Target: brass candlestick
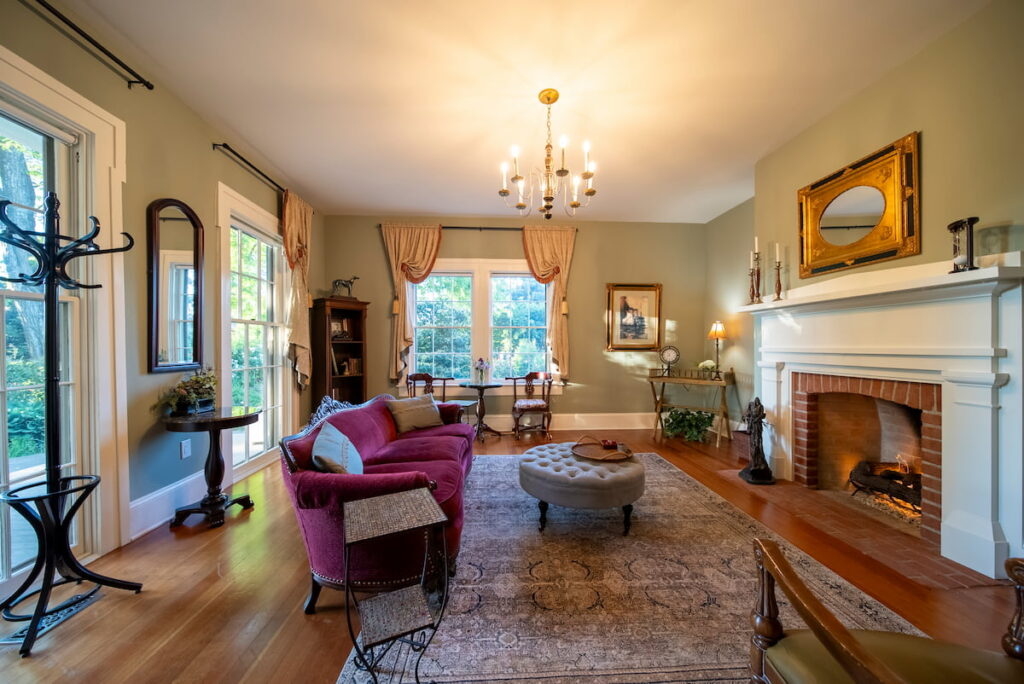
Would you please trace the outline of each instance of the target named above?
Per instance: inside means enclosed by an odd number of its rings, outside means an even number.
[[[753,303],[758,304],[764,303],[761,295],[761,269],[760,262],[761,258],[759,252],[754,252],[754,269],[753,286],[754,296]]]
[[[775,277],[775,284],[774,297],[773,301],[777,301],[781,300],[782,285],[781,282],[781,261],[776,260],[774,263]]]
[[[748,269],[749,285],[749,300],[748,304],[754,304],[756,299],[754,274],[755,272],[753,268]]]

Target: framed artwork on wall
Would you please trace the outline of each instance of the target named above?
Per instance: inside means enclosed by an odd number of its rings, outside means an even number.
[[[610,283],[606,285],[607,295],[607,351],[656,350],[661,347],[661,284],[630,284]]]

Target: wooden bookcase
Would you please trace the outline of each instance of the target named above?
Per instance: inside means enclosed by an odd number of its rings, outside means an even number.
[[[369,303],[353,299],[335,298],[321,298],[315,300],[311,313],[311,337],[312,371],[311,383],[314,407],[325,396],[355,404],[361,403],[367,399],[366,315]]]

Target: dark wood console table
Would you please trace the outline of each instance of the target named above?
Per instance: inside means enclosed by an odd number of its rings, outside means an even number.
[[[260,410],[249,412],[241,408],[219,407],[211,411],[181,416],[167,416],[163,421],[167,430],[174,432],[208,432],[210,444],[204,471],[208,494],[199,502],[178,508],[170,524],[171,528],[179,526],[192,514],[204,515],[212,528],[218,527],[224,524],[224,512],[231,505],[238,504],[244,509],[250,509],[255,505],[248,494],[229,499],[221,490],[225,466],[221,446],[221,432],[254,423],[258,420]]]
[[[488,432],[497,436],[502,434],[488,425],[483,421],[486,414],[486,409],[484,397],[486,390],[501,387],[501,384],[487,383],[461,382],[459,386],[465,388],[473,389],[477,391],[478,395],[478,400],[476,404],[476,414],[477,420],[475,437],[482,442]]]

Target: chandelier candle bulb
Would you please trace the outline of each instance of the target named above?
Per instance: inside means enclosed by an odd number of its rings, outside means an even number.
[[[590,141],[588,140],[583,142],[584,162],[584,170],[589,170],[589,155],[591,147]]]
[[[757,253],[759,252],[759,245],[758,238],[759,237],[755,236],[754,241],[754,252]]]

